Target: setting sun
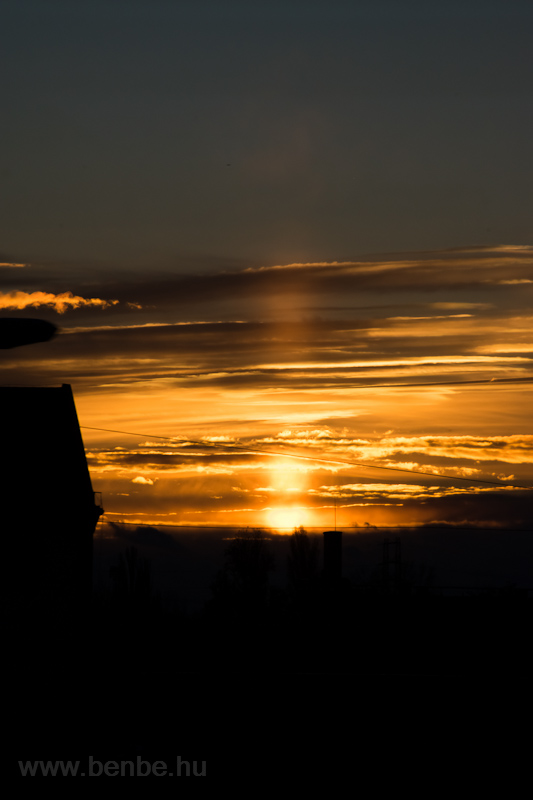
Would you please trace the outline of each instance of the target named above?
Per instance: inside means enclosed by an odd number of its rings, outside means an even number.
[[[304,526],[309,523],[310,515],[306,509],[294,507],[280,507],[265,510],[268,526],[278,529],[282,531],[288,530],[292,532],[297,527]]]

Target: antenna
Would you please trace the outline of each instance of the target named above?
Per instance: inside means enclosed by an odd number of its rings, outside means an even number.
[[[336,497],[334,500],[334,529],[336,532]]]

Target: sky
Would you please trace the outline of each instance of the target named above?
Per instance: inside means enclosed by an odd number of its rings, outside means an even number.
[[[2,3],[3,65],[0,170],[0,315],[45,318],[61,329],[52,341],[0,352],[0,383],[22,385],[72,384],[94,488],[102,492],[108,521],[152,524],[310,527],[435,524],[526,527],[530,524],[533,440],[531,427],[533,247],[531,239],[532,4],[519,2],[284,2],[36,2]]]

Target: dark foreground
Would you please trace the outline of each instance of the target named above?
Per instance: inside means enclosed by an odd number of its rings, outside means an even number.
[[[210,775],[233,777],[276,771],[286,760],[319,770],[331,763],[352,764],[358,748],[369,748],[369,742],[391,738],[401,744],[403,726],[423,715],[423,726],[438,726],[449,696],[486,694],[492,704],[497,690],[529,683],[532,672],[530,645],[533,603],[525,595],[457,597],[365,597],[323,592],[311,608],[291,607],[208,609],[194,617],[121,607],[94,606],[82,620],[67,613],[50,618],[36,616],[26,627],[7,630],[5,645],[5,684],[9,712],[4,718],[11,760],[92,758],[103,762],[137,758],[173,762],[178,755],[189,762],[206,760]]]

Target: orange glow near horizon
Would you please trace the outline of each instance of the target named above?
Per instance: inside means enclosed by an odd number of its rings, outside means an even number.
[[[464,522],[469,522],[468,498],[480,497],[481,520],[488,525],[495,513],[489,503],[494,489],[475,483],[476,478],[527,486],[532,479],[533,434],[501,433],[502,402],[512,399],[512,405],[502,406],[520,415],[529,413],[529,387],[494,387],[490,394],[481,387],[460,388],[431,387],[423,391],[399,387],[392,392],[363,390],[356,397],[362,415],[354,417],[349,428],[336,426],[334,413],[344,413],[338,403],[348,399],[346,393],[323,395],[322,401],[331,404],[331,424],[326,428],[268,419],[255,426],[251,418],[264,401],[257,391],[250,406],[250,393],[233,392],[233,408],[242,412],[242,424],[222,427],[216,419],[218,409],[191,389],[178,393],[173,388],[157,394],[135,392],[128,397],[110,390],[107,414],[97,396],[76,398],[80,421],[122,430],[136,429],[147,438],[83,430],[94,488],[104,492],[104,505],[114,519],[149,524],[264,526],[289,531],[297,527],[333,527],[335,496],[338,526],[416,524],[446,519],[453,509],[464,507]],[[311,460],[262,455],[260,450],[301,454]],[[149,438],[150,434],[184,437],[181,441],[167,442]],[[436,474],[469,479],[472,483],[439,478]],[[386,427],[392,419],[402,426],[394,431]],[[187,443],[186,434],[205,445]],[[369,467],[350,466],[350,462],[367,463]],[[503,485],[500,495],[515,490]],[[210,446],[207,440],[215,440],[220,447]],[[396,465],[407,472],[390,471]],[[372,464],[390,469],[374,470]],[[127,413],[126,425],[119,412]],[[426,472],[425,480],[416,471]]]

